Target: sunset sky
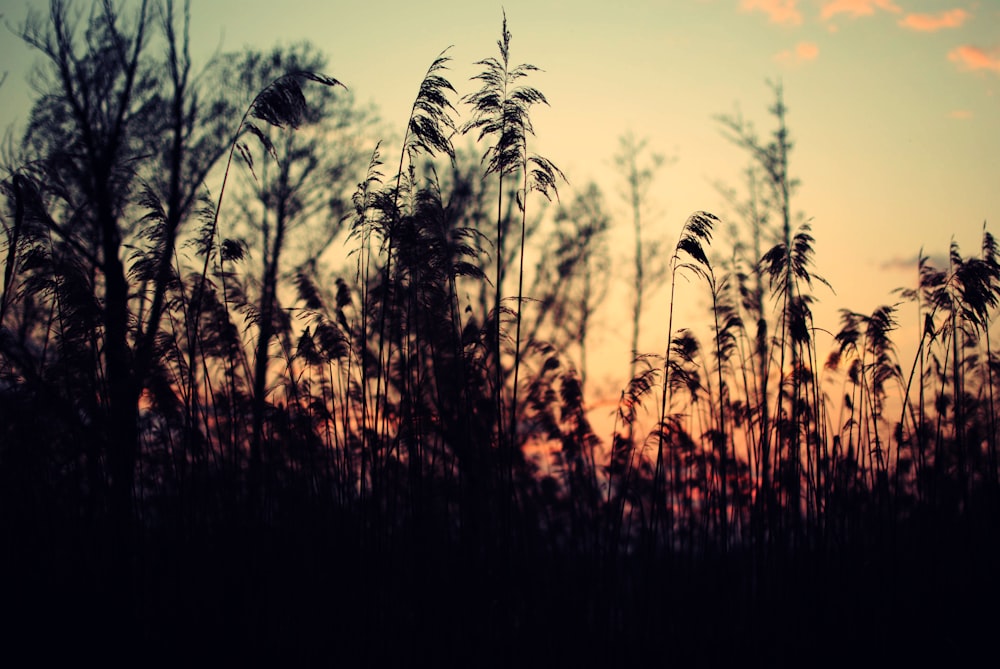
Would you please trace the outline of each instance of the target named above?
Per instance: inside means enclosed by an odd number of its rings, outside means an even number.
[[[790,172],[803,183],[793,203],[812,223],[817,248],[816,269],[837,292],[817,291],[825,309],[848,307],[864,312],[893,299],[888,290],[913,280],[916,252],[942,254],[953,237],[967,254],[976,250],[984,220],[995,234],[1000,233],[1000,2],[912,0],[713,0],[629,1],[614,9],[608,2],[539,0],[387,2],[340,0],[320,2],[196,2],[192,3],[195,56],[203,62],[214,51],[310,40],[330,57],[329,74],[343,81],[361,101],[374,101],[388,126],[401,133],[419,82],[434,57],[451,44],[451,79],[460,96],[475,90],[473,61],[495,55],[503,8],[508,16],[512,61],[533,63],[544,70],[531,80],[548,98],[552,107],[535,111],[536,151],[555,161],[571,181],[560,188],[563,200],[592,178],[600,184],[617,218],[622,273],[631,233],[612,159],[620,134],[630,130],[676,161],[659,171],[652,196],[649,235],[672,245],[687,215],[696,209],[730,213],[712,184],[718,181],[737,187],[748,157],[724,138],[713,116],[739,110],[764,133],[770,129],[768,80],[782,80],[794,146]],[[0,60],[9,77],[0,90],[0,127],[24,122],[31,97],[24,78],[35,56],[9,30],[0,41]],[[0,0],[5,23],[17,27],[26,12],[24,0]],[[650,323],[648,350],[662,350],[662,334]]]

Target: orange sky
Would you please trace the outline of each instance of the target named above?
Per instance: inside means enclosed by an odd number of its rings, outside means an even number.
[[[627,303],[629,220],[612,160],[620,134],[630,130],[676,161],[660,170],[649,204],[649,234],[672,246],[688,213],[705,208],[724,217],[730,212],[712,185],[716,180],[736,187],[747,157],[723,138],[712,116],[739,110],[763,132],[769,130],[770,78],[783,81],[793,141],[792,174],[803,182],[793,206],[811,221],[817,249],[816,272],[830,281],[837,294],[819,287],[818,325],[836,329],[835,310],[843,306],[864,312],[894,299],[888,291],[913,279],[917,251],[943,255],[953,237],[968,254],[976,250],[984,220],[1000,234],[1000,3],[992,1],[876,0],[636,0],[615,8],[605,0],[505,0],[514,62],[529,62],[544,69],[531,81],[547,95],[552,107],[535,111],[536,151],[553,160],[570,178],[560,191],[565,200],[592,178],[600,184],[616,216],[612,304]],[[360,100],[377,102],[388,127],[401,131],[420,80],[434,56],[452,44],[452,80],[460,96],[473,90],[474,61],[495,55],[502,3],[437,0],[417,2],[339,0],[315,2],[194,2],[195,58],[204,61],[212,52],[310,39],[330,57],[329,73],[347,84]],[[24,122],[31,97],[25,74],[35,56],[10,33],[0,41],[0,61],[9,78],[0,90],[0,127]],[[608,310],[598,334],[621,370],[627,365],[627,335],[614,325],[622,318]],[[651,310],[641,348],[661,353],[666,332]],[[17,26],[29,5],[22,0],[0,0],[4,22]],[[703,288],[684,285],[678,289],[704,295]]]

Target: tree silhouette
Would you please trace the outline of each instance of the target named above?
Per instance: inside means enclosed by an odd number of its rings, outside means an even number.
[[[536,242],[541,246],[540,257],[528,294],[534,298],[530,317],[526,317],[525,333],[528,342],[544,341],[561,351],[577,350],[574,363],[579,372],[581,387],[585,389],[588,375],[588,341],[594,322],[594,314],[606,297],[609,284],[599,279],[611,270],[607,239],[612,219],[604,210],[603,196],[597,184],[591,182],[565,206],[560,206],[554,218],[554,226],[551,233]]]

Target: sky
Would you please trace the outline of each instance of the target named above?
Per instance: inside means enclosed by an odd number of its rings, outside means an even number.
[[[555,162],[570,180],[559,188],[564,201],[591,180],[599,182],[615,219],[614,238],[620,273],[612,282],[628,285],[626,251],[631,244],[630,219],[621,194],[624,184],[612,161],[621,135],[629,131],[671,159],[658,173],[649,197],[648,235],[672,247],[688,214],[700,209],[728,218],[732,213],[714,186],[719,182],[738,188],[749,157],[725,138],[715,116],[739,112],[763,134],[772,128],[767,109],[774,100],[768,81],[782,81],[794,147],[789,170],[801,183],[792,207],[810,221],[816,241],[816,273],[827,279],[835,290],[818,289],[817,324],[836,329],[836,308],[866,311],[896,299],[890,289],[914,283],[916,253],[942,255],[954,239],[967,254],[977,250],[984,221],[994,234],[1000,234],[1000,3],[996,0],[626,0],[615,8],[605,0],[507,0],[500,2],[432,0],[422,2],[331,0],[304,2],[194,0],[192,12],[195,60],[205,61],[214,52],[310,40],[329,57],[328,74],[344,82],[361,102],[375,102],[386,125],[401,134],[420,81],[435,56],[450,46],[451,80],[461,96],[475,90],[475,61],[495,55],[504,10],[512,37],[510,59],[542,68],[529,81],[546,95],[551,106],[534,110],[535,151]],[[32,96],[25,75],[37,57],[7,28],[0,40],[0,68],[8,77],[0,91],[0,129],[25,121]],[[26,13],[27,1],[0,0],[4,23],[16,27]],[[641,348],[662,352],[664,327],[650,319]],[[605,317],[604,343],[628,341]]]

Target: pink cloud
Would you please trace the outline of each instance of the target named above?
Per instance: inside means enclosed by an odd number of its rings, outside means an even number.
[[[815,43],[807,42],[802,42],[797,45],[796,50],[796,55],[803,60],[814,60],[819,55],[819,48]]]
[[[968,12],[959,8],[933,14],[910,14],[899,21],[899,25],[912,30],[924,32],[933,32],[947,28],[956,28],[962,25],[969,16]]]
[[[954,110],[948,113],[948,117],[952,119],[959,120],[967,120],[973,118],[973,112],[966,110]]]
[[[1000,74],[1000,48],[995,48],[989,51],[970,45],[964,45],[954,48],[948,55],[948,59],[957,65],[960,69],[968,71],[985,70],[992,71]]]
[[[801,42],[795,46],[795,50],[784,50],[775,55],[774,59],[779,62],[789,62],[798,63],[815,60],[819,54],[819,48],[815,43],[807,42]]]
[[[801,14],[797,8],[797,0],[741,0],[740,8],[745,12],[758,11],[766,13],[772,23],[794,25],[798,25],[802,23],[802,18]]]
[[[903,10],[890,0],[828,0],[821,9],[821,19],[827,20],[838,14],[847,14],[854,18],[872,15],[878,9],[894,13],[899,13]]]

